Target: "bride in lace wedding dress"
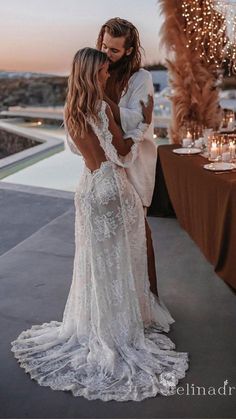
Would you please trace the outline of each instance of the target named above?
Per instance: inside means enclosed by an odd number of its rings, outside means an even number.
[[[88,399],[126,401],[130,400],[137,401],[160,394],[171,395],[188,368],[188,352],[175,352],[175,344],[162,332],[168,332],[174,320],[162,300],[151,292],[149,288],[144,212],[140,197],[127,179],[125,168],[130,166],[137,156],[139,145],[150,117],[150,107],[143,105],[144,120],[135,131],[128,133],[125,138],[115,123],[109,106],[102,100],[103,88],[108,76],[108,63],[105,53],[85,47],[75,55],[69,80],[67,99],[65,110],[65,125],[68,143],[72,151],[82,155],[85,163],[83,174],[76,189],[74,197],[75,211],[75,251],[72,281],[62,320],[35,325],[20,334],[11,344],[11,349],[21,366],[42,386],[48,386],[55,390],[71,391],[74,396],[83,396]]]

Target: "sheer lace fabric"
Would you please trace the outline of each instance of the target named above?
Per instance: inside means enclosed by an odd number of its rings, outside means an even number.
[[[188,352],[175,352],[175,344],[162,332],[168,332],[174,320],[163,301],[150,292],[147,268],[147,254],[145,232],[145,224],[142,203],[136,191],[128,181],[122,162],[111,143],[111,136],[108,131],[107,119],[103,105],[100,115],[102,124],[94,129],[105,152],[108,160],[102,163],[100,168],[93,172],[85,167],[74,196],[75,212],[75,251],[72,281],[62,320],[35,325],[23,332],[13,341],[11,349],[21,366],[42,386],[48,386],[55,390],[71,391],[74,396],[83,396],[89,399],[93,399],[125,401],[130,400],[139,401],[160,394],[167,395],[172,394],[160,379],[160,374],[171,373],[176,385],[179,379],[183,378],[188,367]]]

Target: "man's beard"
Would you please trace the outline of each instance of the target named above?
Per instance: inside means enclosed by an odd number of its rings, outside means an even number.
[[[117,71],[124,66],[127,62],[127,56],[125,55],[117,61],[115,62],[111,62],[113,61],[109,60],[109,70],[113,72],[113,71]]]
[[[129,59],[130,58],[125,55],[115,63],[110,60],[109,61],[109,70],[111,77],[108,79],[105,90],[107,94],[114,102],[118,104],[123,90],[123,82],[124,76],[127,72],[127,63]]]

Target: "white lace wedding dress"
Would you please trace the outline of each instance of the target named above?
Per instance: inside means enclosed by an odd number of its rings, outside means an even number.
[[[111,142],[112,138],[108,128],[108,119],[105,112],[105,102],[103,102],[99,113],[101,124],[90,122],[106,154],[107,159],[98,170],[92,172],[85,166],[74,196],[75,210],[75,253],[72,283],[65,308],[62,321],[55,320],[39,325],[34,325],[28,330],[22,332],[11,344],[11,349],[21,366],[42,386],[48,386],[55,390],[71,391],[74,396],[83,396],[88,399],[94,399],[124,401],[130,400],[137,401],[160,394],[170,395],[188,368],[188,352],[175,352],[175,344],[162,332],[168,332],[174,320],[163,302],[150,291],[148,278],[144,212],[141,201],[134,188],[128,181],[124,167],[132,163],[137,155],[145,124],[131,134],[135,142],[127,159],[120,158]],[[76,153],[76,148],[68,134],[66,138],[72,151]]]

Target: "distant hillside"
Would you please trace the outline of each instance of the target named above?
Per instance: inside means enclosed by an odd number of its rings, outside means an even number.
[[[5,110],[10,106],[41,106],[59,106],[64,104],[66,96],[67,82],[67,77],[62,77],[58,76],[33,73],[14,73],[0,72],[0,110]]]
[[[26,72],[11,72],[0,70],[0,79],[3,78],[27,78],[44,77],[51,77],[55,75],[49,74],[40,73]]]

